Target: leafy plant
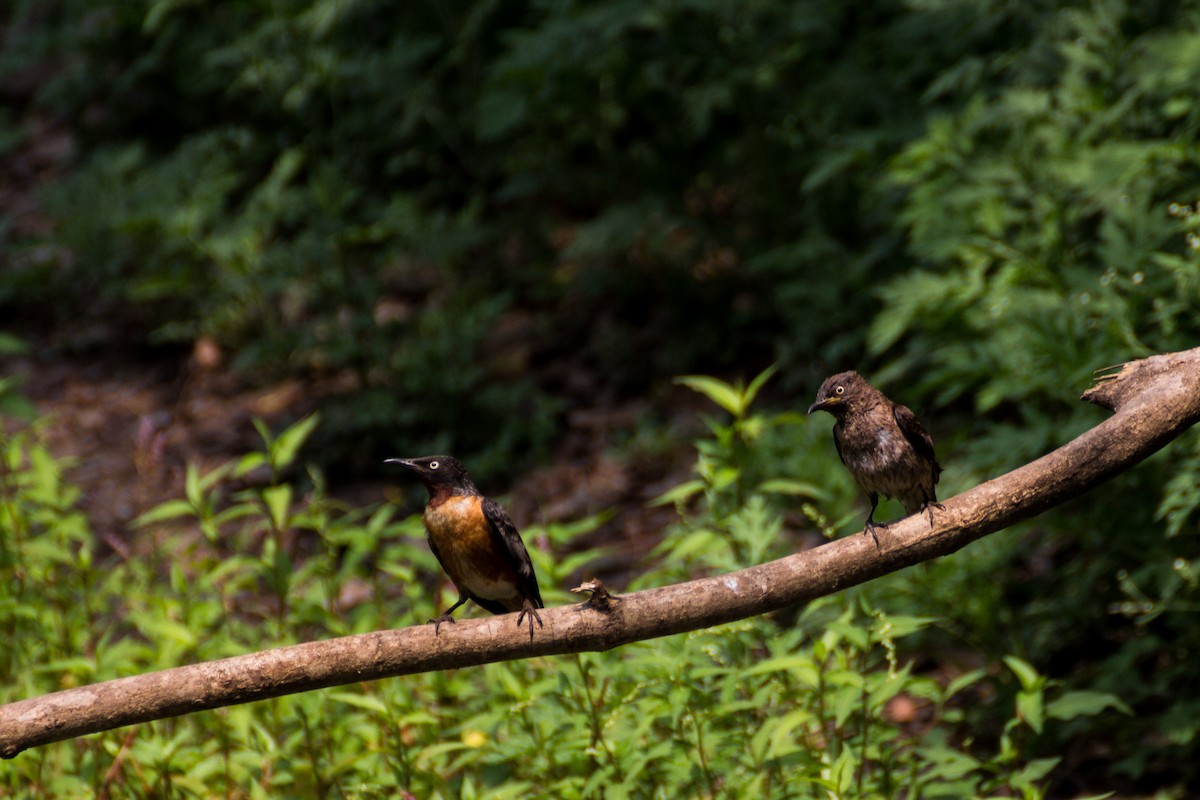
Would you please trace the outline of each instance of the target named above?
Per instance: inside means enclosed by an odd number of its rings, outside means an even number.
[[[837,596],[809,605],[792,619],[757,618],[617,651],[505,663],[343,687],[166,720],[34,749],[20,755],[0,776],[0,787],[15,797],[88,793],[143,797],[394,795],[430,796],[655,797],[665,793],[769,797],[978,796],[1008,792],[1038,798],[1056,759],[1030,757],[1034,739],[1052,726],[1123,705],[1102,692],[1063,692],[1021,660],[1008,660],[1021,685],[1014,712],[995,748],[976,743],[965,732],[964,697],[975,705],[988,695],[985,669],[943,680],[915,671],[904,644],[936,621],[874,608],[863,597]],[[0,607],[0,623],[10,643],[0,664],[0,699],[11,700],[70,686],[323,636],[341,635],[423,620],[434,614],[436,564],[420,539],[418,518],[397,520],[391,507],[350,509],[326,497],[319,472],[310,471],[307,493],[280,479],[318,423],[310,417],[276,436],[265,430],[263,448],[207,474],[190,473],[186,498],[164,504],[140,519],[141,553],[99,550],[58,465],[31,433],[6,438],[0,486],[0,569],[12,592]],[[742,509],[703,508],[681,527],[723,524],[733,552],[757,559],[781,525],[755,486]],[[593,529],[596,519],[524,531],[549,603],[569,602],[561,582],[596,552],[556,560],[539,545],[563,548]],[[764,439],[733,440],[717,422],[705,455],[736,469],[755,460]],[[661,582],[677,572],[672,552],[641,581]],[[736,420],[751,420],[747,386]],[[692,380],[722,397],[733,397],[713,383]],[[719,566],[729,557],[710,554],[703,563]]]
[[[454,450],[486,476],[546,452],[568,407],[629,396],[683,372],[730,374],[778,362],[773,389],[803,397],[831,366],[867,369],[931,421],[950,487],[964,487],[1037,456],[1101,418],[1073,400],[1096,367],[1195,344],[1197,333],[1197,20],[1195,3],[1010,3],[658,2],[432,5],[289,0],[204,6],[173,1],[19,0],[4,19],[5,156],[37,145],[30,119],[70,124],[78,156],[43,196],[56,227],[49,237],[18,236],[11,211],[0,222],[5,254],[0,303],[41,321],[90,313],[121,318],[156,342],[216,338],[248,381],[302,375],[321,397],[320,451],[334,464],[395,452]],[[14,590],[8,625],[22,643],[11,686],[46,687],[334,630],[362,629],[430,612],[434,566],[420,545],[418,526],[386,509],[348,510],[327,499],[319,470],[303,478],[277,465],[190,475],[186,494],[151,517],[129,558],[96,545],[45,448],[11,438],[5,551]],[[936,621],[899,639],[915,653],[968,649],[970,671],[1015,655],[1045,674],[1050,692],[1108,691],[1136,712],[1117,727],[1101,716],[1049,721],[1018,746],[1035,758],[1081,757],[1087,746],[1127,755],[1095,771],[1131,794],[1196,784],[1199,705],[1194,674],[1199,459],[1186,439],[1088,499],[868,590],[866,608]],[[623,655],[583,661],[593,693],[578,716],[540,716],[545,694],[520,695],[521,734],[439,700],[492,697],[472,675],[437,676],[264,704],[98,738],[80,749],[50,748],[23,777],[68,793],[102,792],[108,771],[136,796],[209,790],[316,793],[357,781],[357,757],[388,787],[469,794],[492,790],[585,792],[574,761],[547,746],[578,724],[604,732],[603,672],[621,698],[640,680]],[[857,493],[832,458],[826,429],[752,408],[746,386],[690,379],[730,415],[711,418],[694,480],[665,497],[683,512],[646,581],[673,579],[773,556],[848,528]],[[691,772],[703,726],[664,717],[631,745],[641,766],[595,749],[613,781],[675,779],[708,795],[726,791],[713,764]],[[964,703],[961,726],[997,746],[963,754],[967,734],[952,730],[937,780],[1008,781],[1018,760],[990,770],[1018,689],[1007,670],[987,676],[1003,700]],[[488,671],[490,681],[551,686],[536,664]],[[1037,767],[1005,792],[1035,792]],[[40,606],[21,582],[44,576]],[[528,735],[530,770],[513,766]],[[535,547],[539,572],[559,564]],[[538,536],[584,536],[572,526]]]
[[[949,472],[982,479],[1042,454],[1101,419],[1098,411],[1076,401],[1095,368],[1195,345],[1200,282],[1194,206],[1199,170],[1192,147],[1200,118],[1178,101],[1196,78],[1194,9],[1111,2],[1062,9],[1020,45],[967,62],[974,80],[938,85],[955,98],[893,162],[889,177],[908,192],[900,215],[919,268],[885,285],[882,311],[872,322],[869,346],[884,362],[883,379],[907,378],[914,394],[941,408],[980,419],[958,440]],[[1196,709],[1196,698],[1173,651],[1193,647],[1195,594],[1188,567],[1197,557],[1194,448],[1187,439],[1088,498],[979,548],[965,564],[929,566],[918,594],[952,620],[957,634],[994,657],[1015,652],[1073,683],[1116,692],[1137,713],[1117,731],[1098,724],[1090,732],[1125,754],[1113,775],[1157,776],[1165,785],[1194,783],[1195,726],[1157,708]],[[1172,734],[1166,747],[1156,745],[1168,717]]]
[[[639,392],[675,373],[739,368],[782,358],[792,388],[811,376],[814,357],[837,361],[862,354],[865,318],[879,305],[868,286],[906,270],[900,239],[889,225],[901,194],[880,178],[891,155],[920,131],[922,83],[979,42],[945,32],[971,28],[970,14],[950,3],[916,9],[891,1],[863,15],[828,0],[797,3],[629,2],[424,7],[405,3],[245,2],[208,12],[173,0],[140,0],[117,8],[97,0],[58,0],[38,14],[27,1],[17,4],[12,69],[42,67],[48,78],[24,100],[32,111],[74,121],[79,159],[44,196],[57,227],[51,240],[19,243],[40,256],[21,261],[7,304],[37,303],[46,315],[120,314],[162,343],[215,338],[254,381],[299,374],[340,388],[324,403],[329,457],[375,459],[360,442],[401,441],[434,450],[445,439],[484,474],[543,451],[559,428],[558,410],[574,400]]]
[[[0,417],[22,418],[26,420],[32,420],[36,415],[36,409],[20,391],[20,380],[14,376],[0,377]],[[0,333],[0,356],[21,354],[25,352],[26,346],[22,340],[14,336]]]

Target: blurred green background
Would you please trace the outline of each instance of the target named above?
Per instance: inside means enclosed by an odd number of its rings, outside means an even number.
[[[317,387],[322,418],[306,452],[325,469],[350,476],[375,471],[381,456],[451,450],[468,462],[479,482],[496,486],[551,459],[571,413],[652,398],[660,411],[613,445],[619,458],[672,431],[670,379],[689,372],[746,380],[777,364],[755,408],[801,409],[826,373],[855,366],[925,419],[938,444],[947,496],[1046,452],[1104,417],[1076,399],[1099,367],[1198,344],[1200,320],[1200,2],[891,2],[660,0],[476,2],[16,0],[3,14],[0,62],[0,312],[14,322],[7,349],[39,331],[100,320],[131,353],[189,351],[197,341],[216,342],[241,380],[252,385],[297,378]],[[1129,713],[1074,719],[1029,747],[1066,759],[1047,784],[1052,797],[1119,787],[1125,795],[1184,797],[1200,792],[1200,546],[1200,438],[1193,432],[1101,491],[917,572],[874,603],[939,622],[911,638],[919,669],[935,673],[947,647],[992,667],[1015,655],[1065,686],[1119,697]],[[826,428],[781,415],[713,431],[685,497],[706,488],[697,514],[711,523],[765,503],[762,514],[795,514],[796,501],[754,493],[767,479],[791,479],[815,505],[789,528],[854,530],[862,505],[835,463]],[[48,131],[71,137],[70,156],[31,180],[19,167]],[[13,194],[26,187],[50,222],[42,231],[25,224]],[[83,359],[112,341],[59,343]],[[749,547],[715,569],[774,553]],[[707,777],[699,794],[728,793]],[[712,459],[733,469],[735,492]]]

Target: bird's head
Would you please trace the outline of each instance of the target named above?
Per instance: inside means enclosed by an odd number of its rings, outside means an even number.
[[[826,411],[839,418],[852,408],[855,401],[863,397],[869,388],[869,384],[856,371],[846,371],[829,377],[823,382],[818,391],[814,402],[808,409],[809,414],[821,410]]]
[[[398,464],[412,471],[421,479],[432,495],[444,492],[470,494],[477,493],[464,466],[456,458],[446,455],[435,455],[408,459],[396,458],[387,459],[384,463]]]

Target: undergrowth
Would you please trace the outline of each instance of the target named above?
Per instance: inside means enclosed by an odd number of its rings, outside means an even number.
[[[343,686],[115,730],[25,751],[0,771],[0,795],[15,797],[580,797],[1041,797],[1059,758],[1035,752],[1042,731],[1079,716],[1124,708],[1114,695],[1066,690],[1017,657],[968,669],[915,669],[914,637],[940,624],[936,618],[902,613],[861,592],[839,594],[794,610],[595,654],[533,659]],[[451,597],[413,517],[400,518],[392,505],[350,509],[327,496],[321,474],[310,469],[304,485],[280,481],[317,423],[312,417],[275,437],[263,428],[264,448],[204,475],[188,471],[185,496],[146,513],[125,548],[101,550],[62,469],[33,429],[5,437],[0,478],[0,568],[7,591],[0,599],[0,629],[9,645],[0,652],[0,699],[12,701],[78,685],[308,640],[420,623]],[[662,499],[679,504],[681,516],[637,586],[654,585],[778,557],[793,548],[796,532],[784,523],[780,501],[798,503],[822,535],[834,536],[827,509],[840,503],[797,470],[784,478],[766,468],[782,441],[816,471],[826,434],[796,417],[755,415],[749,407],[766,374],[746,388],[697,377],[685,381],[730,412],[708,420],[712,435],[701,442],[695,480]],[[579,550],[595,523],[527,527],[524,533],[549,606],[573,601],[566,590],[596,552],[556,558],[569,544]]]

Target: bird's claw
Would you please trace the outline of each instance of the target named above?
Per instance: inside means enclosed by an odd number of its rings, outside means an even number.
[[[518,617],[516,624],[520,628],[528,615],[528,623],[530,638],[532,642],[534,634],[534,622],[536,621],[538,627],[545,627],[534,605],[527,601],[524,605]]]
[[[435,636],[440,635],[440,625],[443,623],[455,624],[454,618],[453,618],[448,611],[436,618],[430,619],[426,622],[434,624],[435,628]]]
[[[942,503],[936,502],[929,502],[924,505],[923,509],[927,514],[931,530],[934,526],[933,513],[933,507],[944,511],[945,507]]]
[[[887,524],[877,523],[870,519],[868,519],[863,530],[870,534],[877,548],[880,549],[879,541],[876,532],[876,528],[886,528]]]

